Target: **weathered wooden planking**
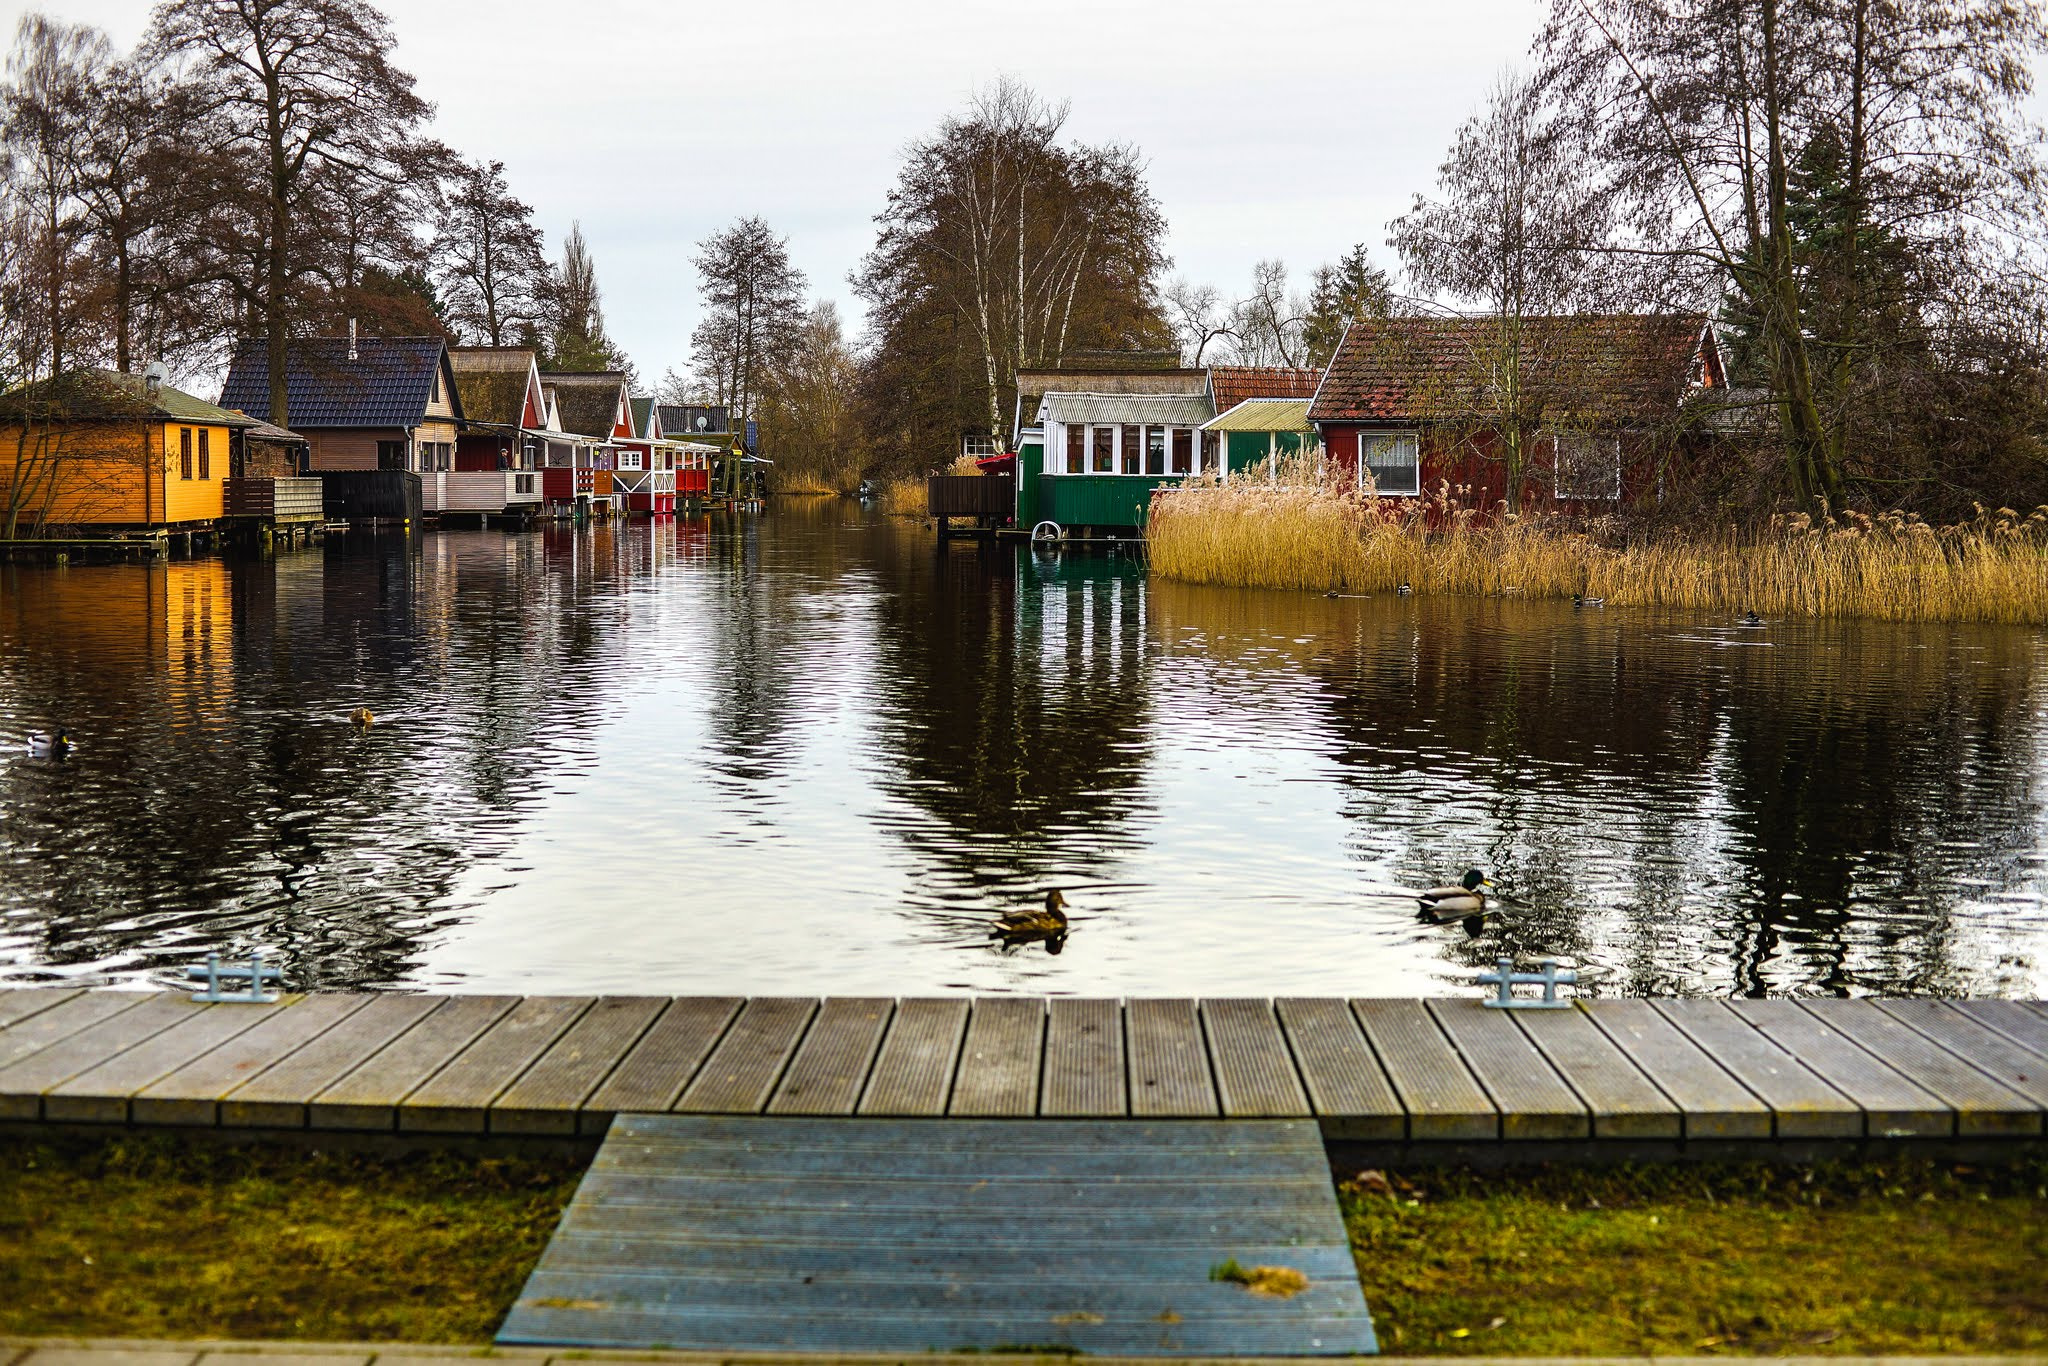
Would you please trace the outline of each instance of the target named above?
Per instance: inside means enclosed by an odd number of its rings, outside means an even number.
[[[1741,1084],[1644,1000],[1587,1000],[1578,1007],[1674,1102],[1682,1118],[1684,1136],[1690,1139],[1768,1139],[1772,1132],[1772,1109]]]
[[[2028,1050],[2006,1036],[1985,1027],[1944,1001],[1915,998],[1880,1001],[1878,1007],[2040,1106],[2048,1107],[2048,1058]]]
[[[1038,1096],[1045,1022],[1045,1002],[1039,997],[993,997],[974,999],[948,1110],[948,1114],[971,1117],[1018,1117],[1034,1115]]]
[[[117,1009],[87,1027],[70,1033],[0,1070],[0,1119],[35,1119],[43,1115],[43,1093],[206,1009],[190,1001],[185,993],[166,992],[142,996],[131,1006]],[[29,1026],[41,1017],[30,1017]]]
[[[600,998],[489,1106],[488,1127],[492,1132],[567,1135],[577,1133],[583,1103],[614,1069],[669,1002],[665,997],[606,997]]]
[[[1863,1110],[1866,1134],[1873,1137],[1940,1137],[1955,1134],[1956,1115],[1941,1100],[1907,1079],[1795,1001],[1780,999],[1729,1001],[1728,1009],[1802,1062]]]
[[[378,995],[338,1023],[283,1056],[248,1081],[224,1094],[219,1105],[219,1123],[231,1127],[303,1127],[308,1123],[307,1109],[312,1099],[415,1024],[437,1006],[436,998],[408,995]]]
[[[1405,1137],[1405,1110],[1346,1002],[1335,998],[1290,998],[1274,1003],[1312,1106],[1326,1138],[1361,1140],[1398,1140]]]
[[[1409,1138],[1421,1140],[1487,1140],[1501,1137],[1499,1111],[1421,1000],[1400,999],[1356,999],[1349,1004],[1406,1109]]]
[[[1575,1008],[1570,1010],[1532,1010],[1516,1012],[1514,1020],[1590,1110],[1594,1138],[1679,1138],[1684,1133],[1678,1107],[1586,1016]]]
[[[891,1016],[894,1002],[885,998],[830,998],[826,999],[768,1105],[768,1113],[800,1115],[852,1115],[860,1098],[872,1063]]]
[[[150,999],[148,995],[132,992],[93,991],[73,996],[56,1007],[24,1018],[0,1033],[0,1070],[45,1049],[63,1039],[137,1006]]]
[[[579,1124],[582,1134],[603,1133],[615,1112],[664,1112],[674,1105],[745,1003],[736,997],[687,997],[674,1000],[609,1076],[587,1100]]]
[[[1289,1049],[1269,999],[1209,999],[1199,1004],[1223,1112],[1226,1118],[1284,1118],[1312,1115]]]
[[[1429,1002],[1429,1008],[1501,1113],[1501,1136],[1506,1139],[1570,1139],[1588,1137],[1592,1131],[1588,1108],[1543,1057],[1506,1012],[1485,1007],[1478,1001],[1438,1001]]]
[[[138,1091],[129,1101],[130,1117],[136,1124],[210,1126],[219,1123],[220,1098],[371,1002],[369,995],[326,993],[294,998],[289,1009],[281,1010]]]
[[[501,996],[459,996],[442,999],[432,1011],[312,1099],[307,1108],[308,1122],[312,1128],[382,1131],[395,1130],[399,1104],[520,1002],[520,998]]]
[[[2007,1000],[1966,1000],[1954,1002],[1955,1007],[1977,1022],[2015,1041],[2034,1052],[2048,1057],[2048,1016],[2031,1009],[2024,1003]]]
[[[91,1068],[49,1088],[44,1095],[43,1117],[54,1122],[125,1123],[129,1118],[129,1100],[131,1095],[264,1021],[289,1012],[300,998],[288,996],[273,1004],[213,1004],[200,1007],[197,1012]]]
[[[1050,1117],[1120,1117],[1127,1112],[1126,1071],[1121,1008],[1117,1000],[1056,998],[1049,1002],[1039,1114]]]
[[[729,1120],[627,1115],[621,1115],[499,1335],[499,1342],[780,1352],[1000,1350],[1040,1344],[1068,1352],[1133,1355],[1337,1355],[1372,1351],[1375,1344],[1314,1124],[1195,1121]],[[1215,1263],[1233,1256],[1241,1265],[1282,1264],[1303,1271],[1310,1286],[1291,1298],[1258,1296],[1209,1276]]]
[[[1126,1008],[1130,1102],[1132,1114],[1141,1117],[1216,1117],[1221,1113],[1202,1027],[1193,999],[1131,999]]]
[[[1826,1003],[1822,1021],[1954,1111],[1957,1134],[1968,1136],[2027,1135],[2042,1132],[2041,1110],[2023,1095],[1999,1083],[1866,1000],[1832,1000]],[[1820,1003],[1808,1003],[1809,1012],[1819,1014]]]
[[[0,1030],[4,1030],[19,1021],[63,1003],[82,994],[83,988],[24,987],[0,989]]]
[[[858,1112],[867,1116],[935,1117],[945,1113],[968,1016],[969,1002],[961,998],[906,999],[899,1003],[874,1064]]]
[[[1654,1008],[1755,1095],[1770,1106],[1776,1138],[1855,1138],[1865,1132],[1861,1108],[1731,1011],[1722,1001],[1705,999],[1655,1001]]]
[[[521,1000],[426,1082],[405,1096],[397,1114],[399,1130],[419,1132],[484,1132],[488,1126],[490,1105],[533,1065],[594,1003],[593,998],[535,996]]]
[[[765,997],[750,999],[674,1107],[677,1111],[699,1113],[759,1113],[768,1100],[816,1011],[817,1002],[810,998]]]

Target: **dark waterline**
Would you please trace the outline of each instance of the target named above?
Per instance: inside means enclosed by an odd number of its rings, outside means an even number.
[[[1559,956],[1603,994],[2042,994],[2048,971],[2048,634],[2000,628],[1785,622],[1752,632],[1724,622],[1545,603],[1248,593],[1151,581],[1133,559],[934,547],[929,532],[833,501],[778,503],[763,517],[341,541],[268,559],[0,569],[0,982],[167,983],[211,949],[281,954],[293,986],[529,991],[1410,995],[1470,992],[1471,970],[1503,953]],[[1476,863],[1512,900],[1483,927],[1421,925],[1399,888],[1438,884]],[[1078,918],[1060,954],[990,945],[987,922],[1061,886]],[[63,763],[28,757],[24,736],[62,723],[80,739]]]

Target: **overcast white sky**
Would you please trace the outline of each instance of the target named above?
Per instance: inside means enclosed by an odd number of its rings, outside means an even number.
[[[684,363],[697,309],[690,257],[696,242],[741,214],[761,214],[782,234],[816,292],[859,320],[845,278],[868,246],[903,146],[961,107],[971,89],[1006,71],[1072,106],[1071,133],[1084,141],[1129,141],[1141,148],[1167,219],[1175,271],[1230,289],[1242,285],[1256,260],[1277,255],[1299,275],[1362,240],[1388,266],[1384,226],[1433,175],[1455,125],[1477,106],[1494,72],[1521,59],[1545,9],[1539,0],[1182,0],[1174,5],[1050,0],[998,5],[977,0],[740,0],[712,5],[651,0],[383,0],[400,42],[396,56],[438,108],[435,132],[467,156],[502,160],[555,246],[578,218],[596,255],[609,329],[649,381]],[[126,46],[147,23],[147,0],[44,0],[49,13],[102,26]],[[23,4],[0,0],[8,38]]]

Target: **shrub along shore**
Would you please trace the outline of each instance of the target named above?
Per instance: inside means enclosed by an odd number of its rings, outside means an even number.
[[[1151,570],[1164,577],[1200,584],[1341,592],[1387,592],[1406,582],[1416,593],[1569,598],[1578,593],[1618,606],[1651,606],[1771,616],[1860,617],[1895,620],[2048,624],[2048,508],[1982,510],[1973,521],[1941,528],[1903,514],[1776,517],[1762,527],[1694,532],[1629,530],[1616,521],[1535,516],[1485,520],[1447,498],[1382,500],[1305,480],[1234,477],[1226,483],[1193,483],[1156,500],[1147,533]]]

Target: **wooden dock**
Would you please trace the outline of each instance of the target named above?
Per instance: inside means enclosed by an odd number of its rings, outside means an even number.
[[[1496,1012],[1470,1000],[946,998],[545,997],[313,994],[270,1005],[194,1004],[185,993],[32,988],[0,991],[0,1121],[399,1133],[601,1136],[616,1113],[1087,1119],[1315,1119],[1326,1141],[1431,1145],[1690,1145],[1891,1139],[2041,1140],[2048,1106],[2048,1006],[2011,1000],[1591,1001],[1556,1012]]]

